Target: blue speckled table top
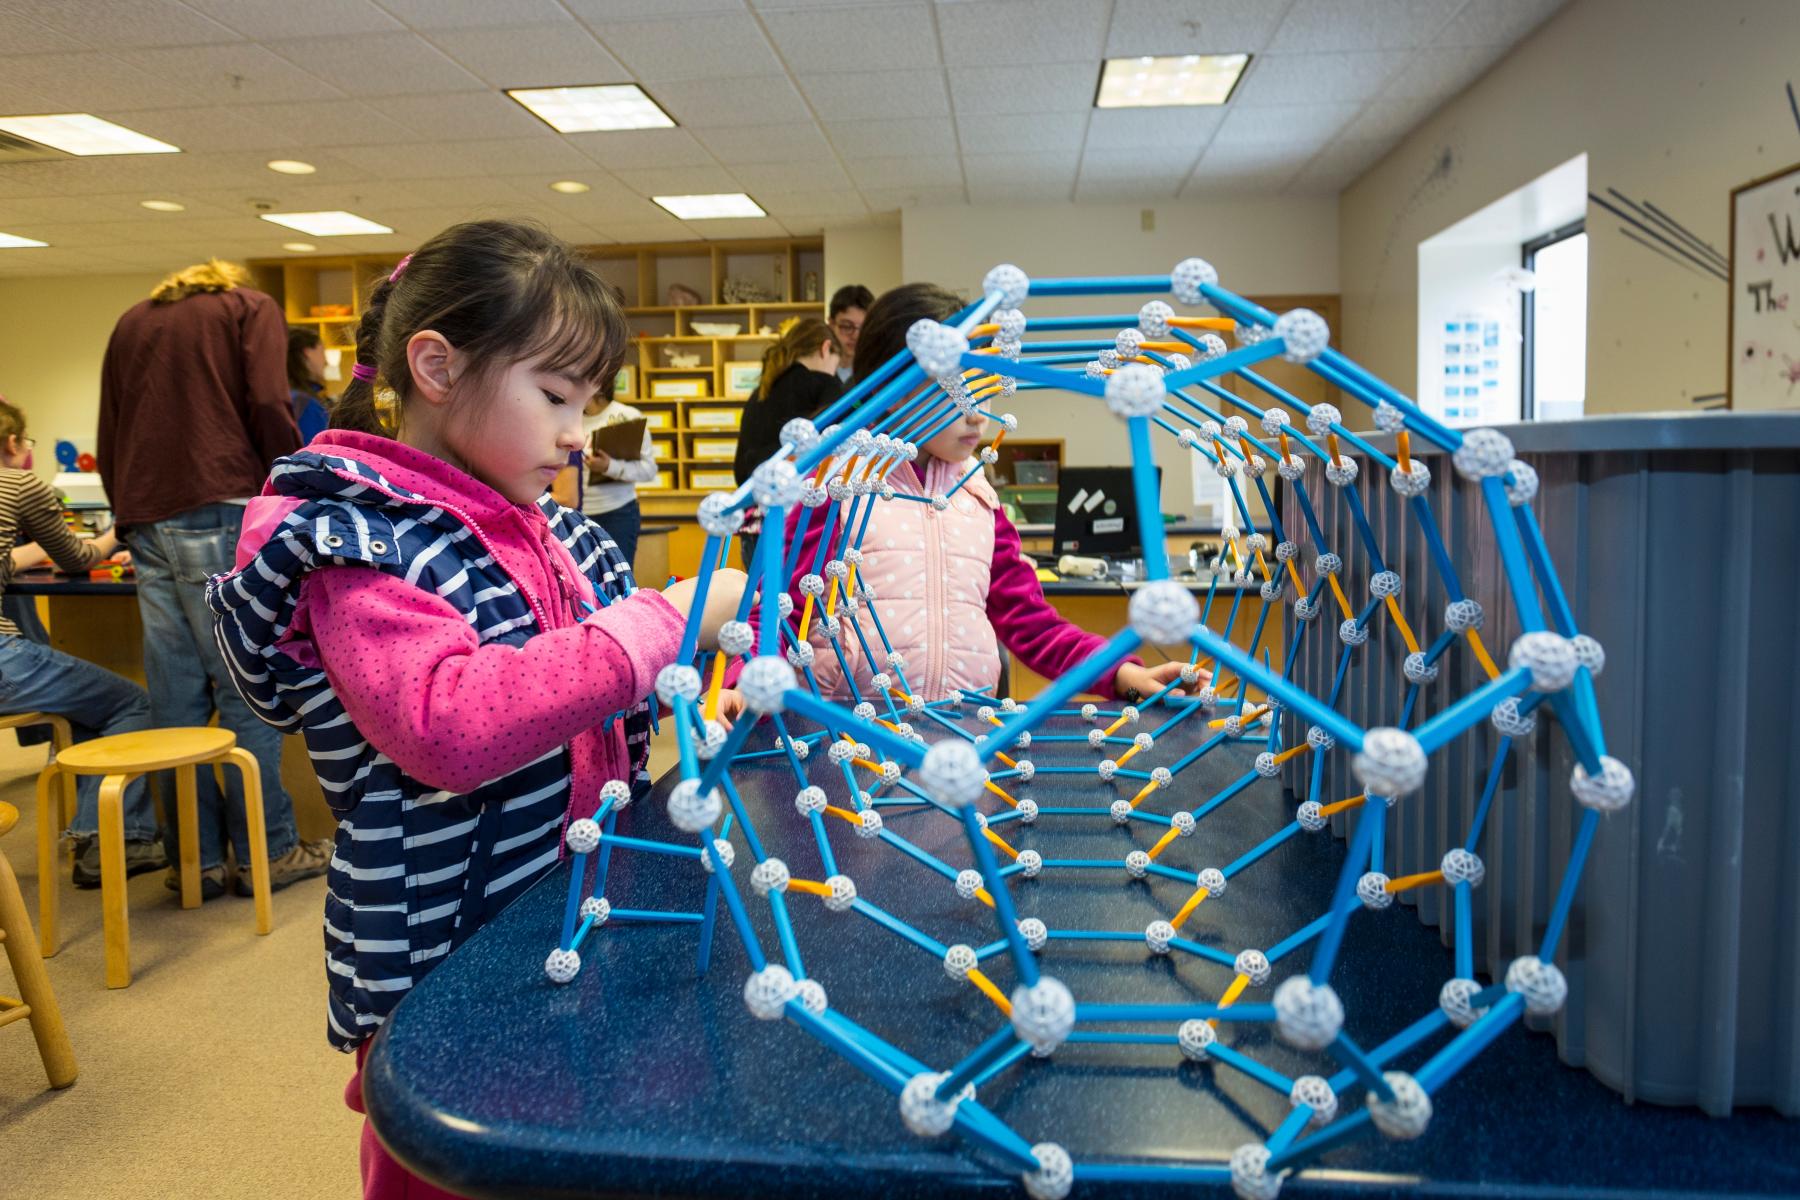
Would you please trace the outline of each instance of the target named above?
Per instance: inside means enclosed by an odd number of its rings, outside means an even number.
[[[583,971],[565,988],[547,982],[541,965],[558,936],[568,883],[565,864],[426,977],[380,1032],[364,1072],[368,1111],[385,1144],[417,1173],[469,1196],[915,1196],[1024,1194],[1016,1176],[953,1134],[926,1142],[903,1129],[894,1097],[792,1023],[753,1020],[741,996],[749,964],[734,932],[722,919],[708,975],[696,979],[695,927],[609,922],[582,945]],[[1515,1026],[1436,1096],[1433,1124],[1417,1142],[1354,1139],[1288,1182],[1285,1194],[1551,1196],[1800,1195],[1800,1128],[1764,1110],[1713,1121],[1694,1110],[1629,1106],[1583,1071],[1560,1064],[1549,1035]],[[1076,1196],[1172,1194],[1143,1184],[1081,1184],[1080,1163],[1222,1162],[1240,1143],[1263,1139],[1289,1112],[1287,1097],[1219,1063],[1186,1063],[1173,1046],[1067,1044],[1048,1062],[1024,1058],[982,1087],[980,1101],[1030,1141],[1059,1141],[1077,1162]],[[837,1010],[937,1069],[946,1069],[1000,1026],[996,1010],[968,985],[950,980],[936,959],[856,913],[831,914],[812,896],[789,893],[800,950]],[[1359,1042],[1370,1047],[1433,1009],[1452,954],[1403,904],[1352,920],[1334,979]],[[1223,950],[1270,946],[1324,911],[1343,847],[1323,833],[1294,837],[1196,913],[1182,933]],[[1232,979],[1230,968],[1190,956],[1152,957],[1139,942],[1052,942],[1040,960],[1084,1001],[1213,1002]],[[949,881],[884,845],[833,830],[832,846],[862,895],[948,943],[986,944],[997,936],[990,911],[956,895]],[[1179,908],[1192,886],[1167,878],[1130,881],[1123,868],[1009,881],[1021,913],[1059,928],[1136,929]],[[1228,801],[1158,860],[1187,871],[1221,864],[1291,820],[1293,802],[1269,782]],[[824,878],[808,826],[794,811],[792,775],[767,759],[734,775],[761,838],[800,878]],[[1001,826],[1012,844],[1055,858],[1115,858],[1155,841],[1154,827],[1046,814],[1034,826]],[[616,853],[607,893],[614,906],[698,910],[705,878],[693,859]],[[1211,753],[1153,801],[1161,812],[1196,807],[1247,768],[1247,749]],[[886,809],[888,826],[958,867],[969,864],[967,844],[942,813]],[[1277,1043],[1264,1026],[1228,1025],[1221,1039],[1290,1076],[1335,1066]],[[1042,806],[1108,804],[1118,792],[1089,775],[1040,775],[1024,790]],[[679,841],[662,808],[667,778],[652,797],[629,808],[619,832]],[[739,830],[735,873],[766,949],[777,945],[767,905],[747,888],[750,857]],[[1094,762],[1094,751],[1040,740],[1029,753],[1038,766]],[[1187,731],[1168,734],[1147,758],[1166,765],[1199,741]],[[983,964],[1004,992],[1015,982],[1004,954]],[[840,803],[845,785],[816,762],[813,777]],[[1275,982],[1307,962],[1305,948],[1276,965]],[[1442,1034],[1399,1064],[1411,1067],[1444,1041]]]

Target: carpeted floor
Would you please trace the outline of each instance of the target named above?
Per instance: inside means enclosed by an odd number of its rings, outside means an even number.
[[[250,901],[229,896],[183,912],[157,871],[130,880],[130,929],[134,981],[128,989],[110,990],[104,986],[100,892],[63,889],[62,950],[46,963],[81,1070],[76,1084],[59,1092],[48,1089],[30,1034],[22,1023],[0,1029],[0,1194],[44,1200],[113,1200],[197,1196],[351,1200],[360,1194],[356,1151],[361,1119],[341,1103],[351,1060],[328,1047],[324,1034],[324,973],[320,926],[325,880],[300,883],[274,896],[275,927],[267,937],[256,937]],[[0,732],[0,798],[20,808],[22,820],[1,841],[36,919],[35,776],[45,760],[43,747],[19,748],[11,732]],[[674,759],[667,741],[655,746],[653,770]],[[14,992],[9,972],[0,964],[0,991]]]

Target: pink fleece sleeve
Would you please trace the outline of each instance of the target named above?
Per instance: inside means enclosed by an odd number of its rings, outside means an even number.
[[[1035,571],[1023,558],[1018,532],[1002,510],[996,508],[994,548],[986,613],[1001,643],[1024,664],[1049,680],[1060,676],[1104,647],[1106,638],[1084,631],[1064,618],[1046,599]],[[1109,665],[1087,690],[1109,699],[1114,698],[1113,678],[1120,663],[1140,661],[1133,657],[1124,657]]]
[[[658,671],[677,655],[683,622],[678,612],[657,592],[646,589],[600,610],[576,626],[538,634],[521,645],[481,644],[463,615],[442,598],[368,567],[337,567],[311,573],[303,584],[301,604],[326,675],[361,734],[409,774],[433,786],[464,793],[536,759],[614,713],[645,698]]]

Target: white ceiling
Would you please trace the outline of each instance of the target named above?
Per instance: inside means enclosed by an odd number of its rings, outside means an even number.
[[[529,214],[573,241],[598,242],[776,235],[882,224],[899,208],[935,204],[1086,201],[1166,202],[1224,194],[1334,194],[1558,8],[1565,0],[688,0],[0,0],[0,114],[87,111],[182,147],[184,154],[0,164],[0,230],[51,242],[50,249],[0,250],[0,275],[165,269],[203,256],[266,257],[300,236],[255,219],[257,200],[285,209],[347,208],[395,228],[394,236],[328,239],[321,250],[400,250],[469,215]],[[1250,51],[1254,59],[1229,105],[1219,108],[1096,111],[1091,105],[1103,56]],[[559,136],[500,93],[503,87],[638,81],[679,122],[677,129]],[[769,218],[681,223],[650,203],[650,194],[747,190]],[[276,176],[263,163],[279,156],[316,164],[312,177]],[[178,200],[188,211],[164,216],[138,207],[146,197]],[[557,178],[588,182],[592,192],[564,197],[546,189]]]

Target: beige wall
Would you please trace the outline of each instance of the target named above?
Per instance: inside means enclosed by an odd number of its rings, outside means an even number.
[[[824,236],[825,272],[826,278],[824,296],[828,299],[839,287],[850,284],[861,284],[878,294],[901,283],[901,231],[898,225],[868,230],[826,231]]]
[[[1800,75],[1800,11],[1792,0],[1727,0],[1698,8],[1672,0],[1575,0],[1410,136],[1341,195],[1339,237],[1346,346],[1351,354],[1410,394],[1416,391],[1417,245],[1428,237],[1578,154],[1589,154],[1589,191],[1605,196],[1610,186],[1635,200],[1650,200],[1722,252],[1727,249],[1729,190],[1800,159],[1800,137],[1783,86]],[[1590,202],[1588,413],[1689,409],[1689,397],[1725,391],[1726,284],[1669,262],[1618,233],[1620,221]]]
[[[147,297],[160,278],[159,274],[0,279],[0,392],[26,412],[31,432],[38,442],[34,466],[48,480],[55,470],[53,447],[58,438],[84,439],[91,446],[98,413],[100,368],[107,342],[118,317],[133,304]]]
[[[1008,261],[1039,277],[1164,273],[1184,258],[1196,256],[1212,261],[1226,287],[1245,295],[1328,294],[1338,291],[1338,226],[1335,199],[1246,198],[1229,201],[1152,205],[1154,230],[1142,229],[1144,205],[1013,205],[906,210],[902,215],[902,263],[907,280],[928,280],[973,296],[990,266]],[[1010,406],[1020,419],[1019,438],[1063,439],[1065,462],[1071,465],[1114,465],[1129,462],[1126,427],[1095,400],[1065,393],[1023,392]],[[1163,473],[1163,507],[1168,512],[1192,513],[1194,501],[1188,452],[1160,430],[1152,441]],[[1026,314],[1072,312],[1134,314],[1148,296],[1028,302]]]

